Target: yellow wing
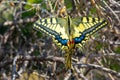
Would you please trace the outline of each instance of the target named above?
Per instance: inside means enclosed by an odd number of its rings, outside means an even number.
[[[66,35],[67,31],[65,26],[67,26],[67,19],[65,18],[47,18],[45,19],[39,19],[39,20],[35,22],[34,27],[34,29],[39,30],[46,33],[47,34],[51,36],[56,40],[57,40],[57,42],[62,44],[63,45],[67,46],[67,44],[66,44],[68,39],[68,35],[67,34]]]
[[[98,18],[84,17],[80,18],[78,18],[72,19],[72,26],[74,27],[74,31],[73,35],[75,43],[76,44],[80,43],[90,35],[94,33],[104,27],[108,24],[106,21],[106,20]]]

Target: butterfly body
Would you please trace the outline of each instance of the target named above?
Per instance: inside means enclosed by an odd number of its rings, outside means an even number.
[[[65,18],[47,18],[38,20],[34,25],[34,28],[38,30],[42,31],[53,37],[53,38],[57,44],[59,44],[64,48],[61,48],[66,50],[66,56],[65,54],[66,58],[65,59],[66,67],[69,68],[71,67],[71,55],[74,53],[73,50],[76,46],[77,45],[78,45],[84,42],[87,38],[87,37],[97,31],[103,27],[104,27],[108,24],[107,23],[105,20],[97,18],[86,17],[76,18],[70,18],[70,16],[69,16]]]

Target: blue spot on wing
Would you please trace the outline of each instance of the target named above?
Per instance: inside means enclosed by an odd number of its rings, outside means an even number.
[[[58,42],[65,46],[67,46],[67,44],[68,40],[66,39],[62,39],[58,34],[57,36],[56,34],[55,39],[59,41]]]
[[[82,35],[79,37],[74,38],[75,45],[76,44],[80,43],[85,39],[85,35]]]

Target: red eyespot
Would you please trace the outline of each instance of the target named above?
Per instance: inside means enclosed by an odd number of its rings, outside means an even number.
[[[71,43],[74,44],[74,40],[72,40]]]
[[[74,44],[74,40],[70,41],[68,41],[69,46],[70,44]]]
[[[69,40],[68,42],[69,46],[71,43]]]

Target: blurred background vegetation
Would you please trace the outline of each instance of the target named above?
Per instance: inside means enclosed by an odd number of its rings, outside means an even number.
[[[55,80],[80,80],[78,79],[85,80],[119,80],[120,78],[120,1],[118,0],[0,0],[0,80]],[[53,43],[51,37],[43,33],[35,31],[33,28],[33,25],[36,20],[40,18],[55,17],[63,17],[67,15],[69,15],[74,18],[77,17],[89,16],[90,17],[98,17],[106,19],[109,23],[109,25],[104,28],[97,33],[92,36],[90,36],[90,38],[81,49],[77,48],[75,53],[72,58],[74,63],[73,68],[73,72],[67,71],[65,70],[64,61],[64,52],[58,47]],[[78,66],[74,64],[78,64],[80,66]]]

